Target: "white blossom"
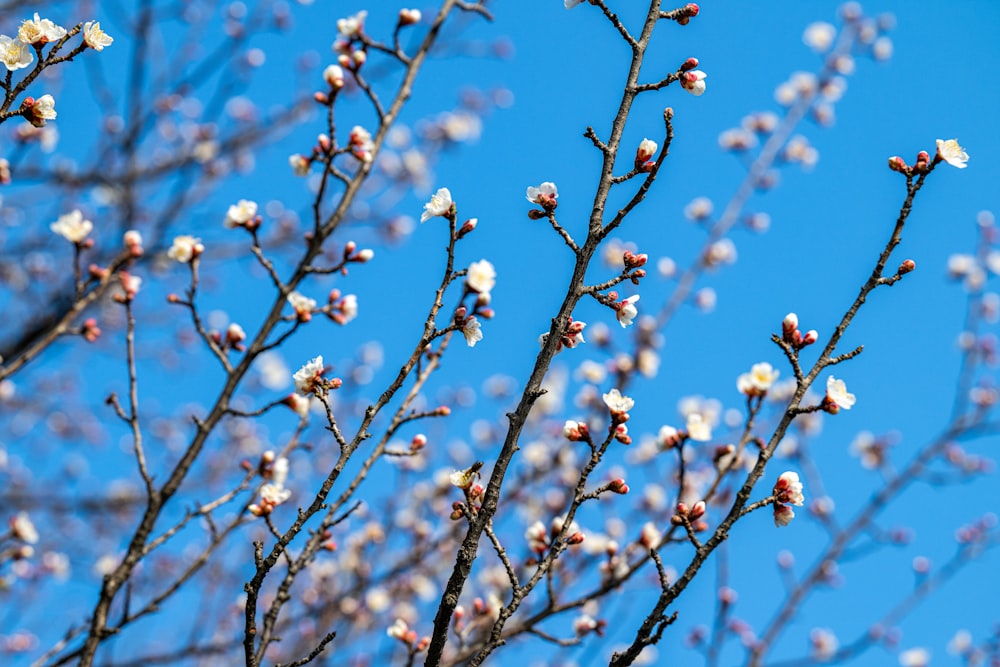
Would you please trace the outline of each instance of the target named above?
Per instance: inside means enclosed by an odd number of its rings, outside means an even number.
[[[44,124],[44,121],[53,120],[57,117],[57,113],[55,109],[55,101],[52,95],[47,94],[35,99],[31,109],[32,116],[42,122],[38,126]]]
[[[616,317],[622,328],[625,328],[633,323],[634,318],[637,316],[637,309],[634,305],[639,299],[640,295],[634,295],[627,298],[618,304],[618,308],[616,312]]]
[[[804,505],[803,485],[800,480],[798,474],[793,471],[786,471],[780,475],[774,488],[774,492],[778,497],[779,502],[800,506]]]
[[[351,38],[360,34],[363,28],[363,23],[367,15],[367,11],[363,10],[351,16],[339,19],[336,23],[337,30],[341,37],[346,38]]]
[[[836,36],[836,28],[832,24],[825,22],[815,22],[806,27],[803,36],[804,43],[818,53],[824,53],[830,49]]]
[[[297,291],[292,291],[287,297],[287,301],[295,311],[298,317],[303,318],[310,316],[315,307],[317,302],[313,299],[305,296]]]
[[[611,412],[625,413],[632,409],[634,405],[634,400],[628,396],[623,396],[617,388],[613,388],[602,396],[604,402]]]
[[[856,400],[855,395],[847,391],[846,384],[843,380],[837,380],[832,375],[828,378],[827,385],[827,391],[826,395],[827,399],[839,408],[845,409],[849,409],[855,404]]]
[[[201,243],[201,239],[188,235],[181,235],[174,238],[173,243],[167,254],[169,258],[181,263],[189,263],[200,255],[204,251],[204,247]]]
[[[466,282],[469,288],[478,293],[483,294],[489,294],[494,287],[496,282],[496,272],[494,267],[486,258],[471,264],[467,272]]]
[[[538,187],[530,186],[526,189],[526,197],[529,202],[544,206],[552,206],[558,198],[558,191],[556,185],[551,182],[542,182]]]
[[[103,31],[100,26],[100,22],[94,21],[85,23],[83,28],[84,40],[90,47],[99,52],[114,42],[113,38]]]
[[[257,214],[258,206],[256,202],[251,200],[242,199],[235,204],[231,205],[228,209],[224,224],[226,228],[232,228],[244,226],[249,222],[254,219]]]
[[[448,188],[440,188],[424,206],[424,211],[421,216],[420,222],[422,223],[431,218],[437,216],[444,216],[448,214],[453,204],[451,194]]]
[[[67,240],[73,243],[80,243],[89,235],[93,228],[93,223],[89,220],[84,219],[81,211],[77,209],[61,216],[53,223],[50,226],[51,231],[62,236]]]
[[[20,512],[11,519],[11,530],[16,538],[28,544],[33,544],[37,543],[39,539],[39,535],[33,523],[27,513]]]
[[[686,429],[691,440],[703,442],[711,439],[711,424],[705,419],[701,413],[696,412],[692,412],[687,415],[686,422]]]
[[[779,376],[779,371],[775,369],[767,362],[763,362],[753,365],[750,372],[742,374],[738,377],[737,383],[737,387],[740,392],[749,396],[761,395],[767,392]]]
[[[956,139],[946,140],[937,139],[936,143],[937,147],[937,156],[942,160],[955,167],[963,169],[967,167],[968,155],[960,145]]]
[[[26,44],[43,44],[56,41],[67,35],[67,30],[48,19],[41,19],[39,13],[36,12],[33,19],[23,21],[18,31],[18,38]]]
[[[304,397],[314,392],[316,379],[321,377],[324,370],[323,357],[320,355],[305,363],[293,376],[296,392]]]
[[[706,85],[705,81],[707,74],[699,69],[682,74],[680,80],[681,86],[686,90],[696,96],[700,96],[706,91]]]
[[[0,60],[9,71],[13,71],[21,69],[28,66],[33,62],[34,56],[32,50],[23,42],[19,39],[10,37],[6,35],[0,35]]]
[[[465,323],[461,331],[469,347],[474,347],[477,343],[483,339],[483,334],[481,330],[481,325],[477,318],[471,316]]]

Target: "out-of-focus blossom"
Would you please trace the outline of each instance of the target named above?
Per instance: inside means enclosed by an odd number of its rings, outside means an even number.
[[[339,35],[345,39],[349,39],[359,36],[363,29],[363,23],[367,16],[367,11],[363,10],[351,16],[336,20],[336,25]]]
[[[39,539],[39,535],[32,521],[27,513],[20,512],[11,519],[10,523],[12,532],[14,537],[28,544],[36,544]]]
[[[699,412],[693,412],[687,415],[686,424],[686,429],[688,436],[691,440],[703,442],[711,440],[711,425]]]
[[[231,205],[228,210],[224,223],[225,227],[230,228],[242,227],[254,219],[257,214],[258,206],[256,202],[251,200],[241,199],[238,203]]]
[[[81,210],[74,210],[59,217],[56,222],[50,225],[50,230],[71,242],[77,244],[85,240],[93,228],[93,223],[89,220],[84,219]]]
[[[836,28],[832,24],[824,22],[815,22],[806,27],[803,36],[804,43],[818,53],[825,53],[830,49],[836,36]]]
[[[189,235],[181,235],[174,238],[172,246],[167,253],[168,257],[180,263],[190,263],[195,259],[204,251],[204,247],[200,239]]]
[[[780,373],[767,362],[762,362],[753,365],[750,372],[742,374],[738,377],[737,383],[737,387],[740,392],[749,396],[756,396],[765,394],[777,379]]]
[[[483,259],[477,262],[473,262],[469,267],[466,278],[466,282],[469,288],[474,291],[481,294],[489,294],[494,287],[496,282],[496,272],[494,266],[487,259]]]

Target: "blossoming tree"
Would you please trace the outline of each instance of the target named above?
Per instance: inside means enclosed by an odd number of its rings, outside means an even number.
[[[660,46],[716,19],[696,5],[631,7],[600,0],[554,2],[566,21],[588,20],[619,83],[597,91],[615,97],[613,110],[589,109],[579,166],[549,159],[537,178],[520,177],[519,193],[474,191],[481,168],[449,167],[512,101],[507,88],[465,93],[457,108],[442,112],[442,69],[454,58],[453,77],[512,49],[489,31],[511,9],[483,1],[445,0],[430,8],[370,8],[314,28],[333,49],[301,56],[290,26],[311,9],[280,4],[169,7],[146,2],[112,35],[91,18],[72,25],[34,14],[0,36],[3,83],[3,287],[7,324],[0,362],[0,403],[9,529],[0,542],[3,594],[18,613],[0,646],[10,664],[481,665],[531,658],[541,664],[645,664],[675,652],[697,652],[707,665],[842,662],[888,649],[905,665],[928,664],[929,648],[899,633],[909,614],[955,575],[988,559],[999,534],[988,506],[946,514],[951,551],[940,565],[921,555],[911,561],[915,584],[877,589],[877,608],[821,616],[809,601],[843,582],[841,567],[861,559],[879,572],[887,549],[906,549],[913,532],[882,522],[888,513],[919,521],[903,495],[920,481],[938,489],[975,485],[992,463],[971,449],[993,432],[995,340],[984,329],[1000,315],[1000,299],[986,287],[1000,266],[993,216],[980,213],[975,253],[953,255],[947,269],[968,293],[958,378],[947,385],[952,407],[939,423],[923,423],[905,455],[892,448],[900,436],[839,425],[868,403],[892,402],[887,386],[855,396],[854,369],[870,356],[854,338],[858,320],[915,279],[918,262],[897,253],[920,210],[922,189],[943,188],[971,159],[957,140],[928,138],[884,167],[898,202],[865,222],[880,231],[858,266],[810,292],[750,274],[745,310],[727,328],[726,351],[711,334],[684,329],[716,307],[715,272],[736,262],[738,231],[749,231],[748,247],[767,246],[770,216],[756,209],[786,167],[814,168],[820,154],[798,128],[829,125],[857,61],[889,59],[891,20],[846,3],[834,23],[812,22],[803,41],[820,56],[816,73],[796,72],[776,88],[776,105],[717,135],[723,153],[740,161],[734,193],[722,210],[674,183],[697,108],[727,81],[698,60]],[[997,636],[970,633],[958,618],[949,648],[968,664],[999,657]],[[818,231],[793,238],[817,263],[825,250]],[[694,395],[707,373],[719,375],[719,399]],[[71,73],[87,69],[93,106],[86,106]],[[95,65],[129,48],[129,67]],[[272,55],[253,43],[264,36],[285,40]],[[518,209],[518,222],[489,212],[498,203]],[[525,168],[504,163],[494,176]]]

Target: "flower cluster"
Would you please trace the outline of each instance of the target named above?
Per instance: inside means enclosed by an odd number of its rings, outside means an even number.
[[[795,515],[790,505],[802,506],[804,502],[803,487],[796,472],[788,471],[781,474],[774,486],[772,492],[775,499],[773,505],[775,526],[780,527],[787,526]]]
[[[260,503],[249,505],[248,510],[256,516],[263,516],[271,513],[275,507],[283,503],[291,497],[291,491],[284,486],[287,478],[288,468],[288,460],[284,457],[279,457],[275,459],[273,451],[268,450],[262,457],[261,466],[263,476],[270,477],[271,481],[261,486],[260,491]]]
[[[302,366],[293,376],[294,385],[297,393],[302,396],[308,396],[312,394],[322,394],[331,389],[338,389],[342,383],[339,378],[327,379],[322,376],[326,370],[323,359],[321,355],[312,359]]]
[[[560,336],[559,342],[556,348],[556,352],[560,351],[564,348],[573,348],[582,343],[586,342],[583,336],[583,331],[587,325],[581,321],[575,321],[570,317],[567,325]],[[548,340],[549,332],[545,332],[540,335],[538,340],[540,345],[544,346]]]
[[[529,186],[526,191],[526,199],[530,202],[538,205],[542,207],[543,211],[539,211],[529,212],[529,217],[536,218],[544,217],[556,209],[558,205],[558,191],[556,185],[551,182],[544,182],[538,186]]]
[[[790,345],[793,349],[799,350],[818,341],[818,332],[815,330],[810,330],[803,334],[798,328],[798,319],[796,313],[789,313],[784,319],[782,323],[782,340]]]

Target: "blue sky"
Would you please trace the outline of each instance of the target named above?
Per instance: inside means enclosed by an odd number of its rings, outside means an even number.
[[[894,13],[893,58],[881,64],[860,56],[831,128],[804,123],[799,130],[819,152],[819,163],[808,173],[793,165],[779,169],[780,185],[751,199],[749,209],[771,215],[768,233],[733,232],[739,260],[700,279],[719,296],[712,313],[684,307],[666,331],[660,375],[634,385],[633,437],[679,422],[676,405],[692,394],[716,398],[727,408],[741,408],[735,378],[761,360],[791,374],[770,337],[790,310],[825,340],[871,270],[905,195],[902,178],[885,167],[888,156],[933,152],[935,139],[958,138],[971,156],[967,170],[939,167],[920,194],[892,265],[911,257],[918,267],[895,287],[876,290],[843,341],[844,350],[864,343],[864,353],[834,371],[859,398],[853,410],[826,418],[809,444],[840,517],[849,517],[864,504],[879,478],[847,453],[858,431],[901,433],[891,455],[900,467],[947,422],[953,400],[965,303],[963,288],[945,278],[948,256],[974,250],[976,214],[995,208],[1000,139],[991,110],[1000,107],[1000,90],[989,78],[1000,62],[1000,5],[989,0],[937,3],[882,0],[864,5],[868,14]],[[494,3],[495,23],[469,20],[456,38],[468,54],[431,59],[401,120],[411,127],[457,107],[463,89],[476,89],[500,102],[486,114],[479,139],[442,152],[427,186],[387,202],[392,212],[417,217],[431,190],[449,186],[462,218],[479,217],[479,226],[460,247],[459,266],[486,257],[497,267],[496,318],[483,324],[485,338],[475,349],[455,346],[441,381],[426,399],[430,405],[504,374],[522,383],[537,354],[536,336],[546,329],[563,295],[571,254],[546,224],[526,219],[525,187],[552,180],[560,187],[559,221],[581,239],[597,179],[598,153],[582,135],[589,124],[606,137],[622,84],[628,52],[597,9],[585,4],[568,12],[556,1]],[[644,80],[658,80],[693,55],[707,74],[707,92],[697,99],[676,86],[638,100],[626,129],[624,147],[662,135],[662,107],[674,107],[675,140],[651,194],[615,236],[650,254],[652,266],[664,255],[687,267],[705,236],[682,212],[693,197],[709,197],[721,211],[744,175],[741,163],[718,148],[718,135],[754,111],[779,111],[773,90],[795,71],[815,71],[821,60],[802,42],[802,29],[812,21],[836,21],[837,3],[776,0],[767,4],[706,2],[689,26],[660,25],[644,69]],[[954,528],[998,507],[1000,496],[993,476],[945,487],[916,486],[886,513],[880,527],[913,527],[913,543],[842,567],[843,585],[815,596],[775,649],[776,658],[803,655],[811,627],[829,627],[846,643],[913,588],[912,558],[925,555],[939,565],[954,551]],[[369,227],[361,223],[342,236],[376,248],[376,260],[335,285],[360,297],[361,315],[344,330],[316,321],[281,351],[291,370],[318,353],[339,368],[374,336],[384,349],[385,365],[358,394],[375,396],[411,345],[435,282],[445,237],[441,220],[430,220],[399,245],[381,246]],[[399,3],[319,3],[292,7],[295,35],[261,35],[250,42],[268,55],[245,94],[263,109],[288,101],[296,87],[290,72],[301,53],[312,53],[315,68],[300,78],[319,86],[319,69],[332,60],[333,18],[367,8],[369,33],[381,35],[393,24]],[[823,543],[823,530],[805,517],[779,532],[763,514],[733,530],[726,553],[739,599],[735,613],[759,629],[782,597],[774,557],[787,549],[803,569]],[[998,555],[988,551],[901,624],[900,648],[927,647],[935,665],[960,664],[944,647],[960,627],[984,639],[997,619],[996,594]],[[174,231],[201,235],[210,249],[228,233],[220,224],[226,206],[241,198],[278,202],[307,216],[308,186],[287,170],[288,153],[307,151],[323,124],[315,114],[275,145],[255,154],[256,170],[228,181]],[[261,312],[260,300],[246,294],[261,277],[243,261],[216,263],[205,303],[250,327]],[[503,410],[481,397],[432,430],[457,455],[436,460],[431,468],[491,459],[490,445],[471,445],[475,420],[498,420]],[[692,626],[710,622],[716,572],[710,565],[681,599],[681,620],[666,636],[659,654],[678,664],[700,664],[682,644]],[[611,644],[628,638],[653,596],[648,577],[626,588],[627,600],[602,607],[602,616],[616,619],[611,640],[569,653],[581,664],[601,664]],[[181,354],[178,368],[164,372],[150,364],[150,377],[198,377],[197,385],[148,393],[167,412],[214,395],[213,374],[198,370],[197,358]],[[67,81],[58,124],[69,154],[92,128],[93,110],[76,112],[70,95],[82,82]],[[668,296],[671,284],[651,272],[639,288],[622,287],[623,295],[640,293],[639,314],[651,312]],[[122,386],[120,368],[98,356],[95,397]],[[621,332],[608,309],[583,302],[576,318]],[[185,271],[176,266],[152,279],[151,294],[182,290]],[[636,491],[658,473],[630,468],[621,451],[613,456]],[[603,359],[601,353],[585,346],[556,358],[571,370],[586,358]],[[124,38],[103,54],[112,80],[122,74],[114,60],[130,48]],[[877,648],[849,664],[882,666],[896,661]],[[350,103],[340,127],[372,122],[357,103]],[[497,664],[512,664],[532,653],[510,647],[496,656]],[[965,444],[970,452],[991,456],[996,438]],[[94,593],[79,580],[70,586],[84,609]],[[730,641],[720,664],[738,664],[743,653]],[[558,420],[582,417],[572,405],[573,387]],[[637,8],[613,6],[631,26],[638,20]],[[35,372],[58,373],[63,350]],[[614,274],[595,263],[588,277],[596,283]],[[289,425],[270,422],[269,437],[277,443]],[[320,281],[312,290],[317,299],[335,283]],[[677,568],[686,562],[681,554],[666,559]],[[150,346],[164,334],[149,331]],[[490,56],[499,45],[507,57]]]

